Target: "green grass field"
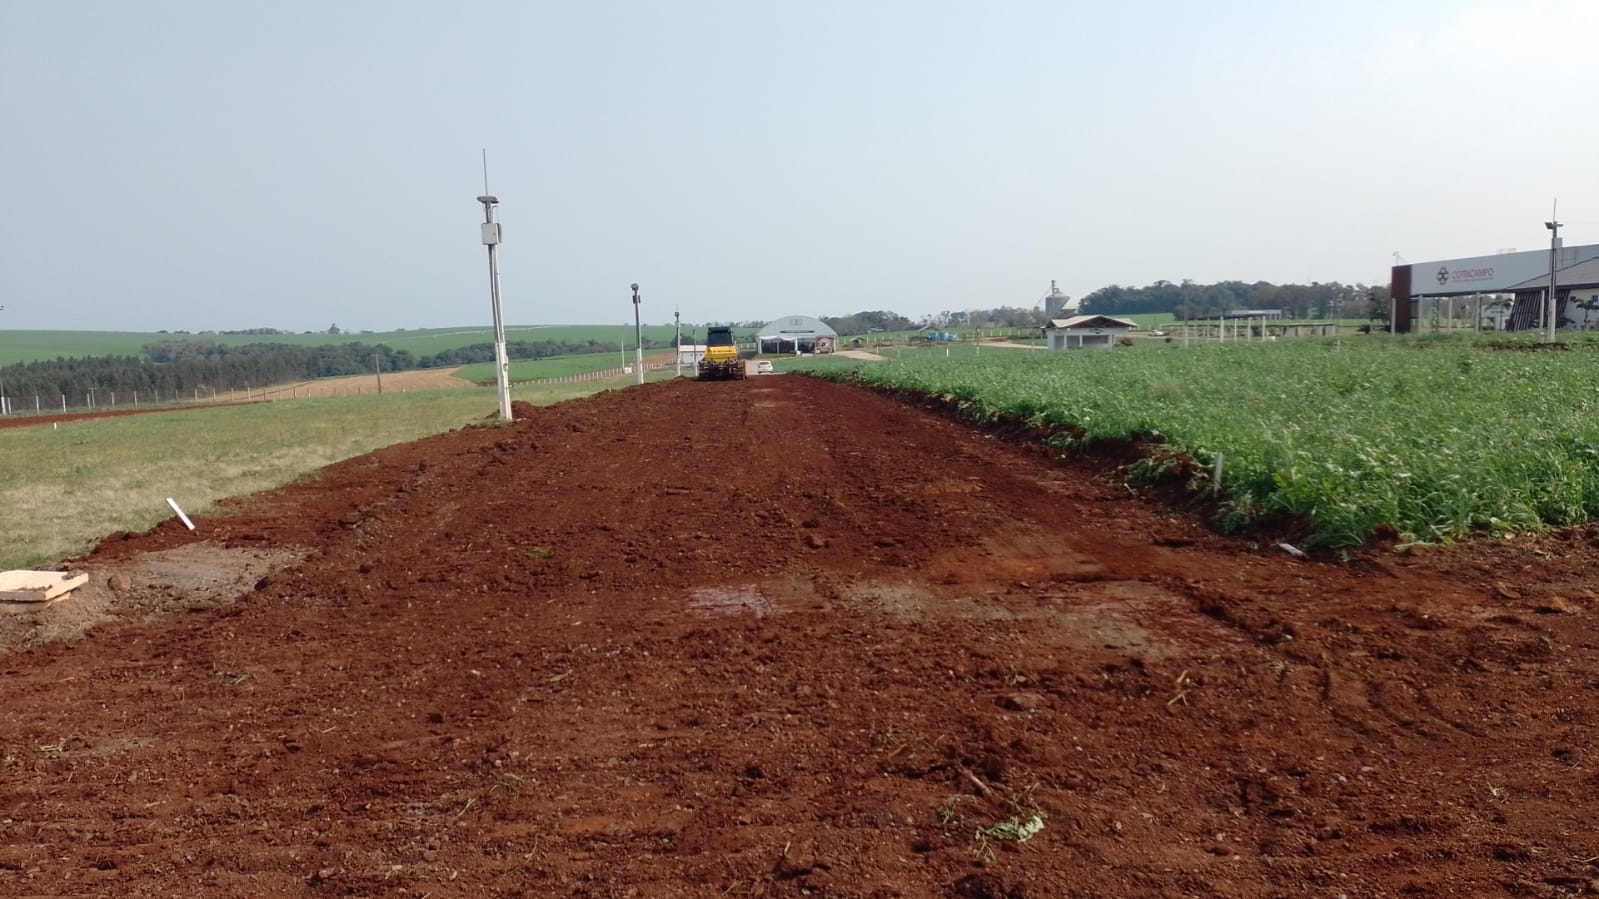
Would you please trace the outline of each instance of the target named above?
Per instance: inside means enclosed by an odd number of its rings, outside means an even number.
[[[0,430],[0,569],[40,567],[88,550],[100,537],[120,530],[142,531],[171,516],[164,499],[172,496],[190,515],[207,513],[218,500],[276,487],[337,461],[385,446],[412,440],[490,418],[498,405],[493,390],[458,389],[411,393],[294,400],[99,419]],[[614,382],[515,387],[512,398],[544,405],[620,386]]]
[[[1387,525],[1411,540],[1440,541],[1580,522],[1599,516],[1599,392],[1591,388],[1599,344],[1576,337],[1570,351],[1488,349],[1484,343],[1507,341],[1506,335],[1394,338],[1382,335],[1244,344],[1151,344],[1147,349],[1053,353],[1022,351],[907,351],[888,363],[843,364],[834,360],[813,366],[817,374],[943,396],[976,421],[1015,418],[1037,426],[1081,429],[1080,440],[1063,431],[1055,439],[1065,445],[1145,435],[1165,440],[1166,453],[1140,466],[1147,477],[1171,469],[1183,455],[1202,465],[1190,486],[1210,489],[1209,471],[1221,460],[1224,502],[1219,521],[1227,529],[1285,517],[1309,521],[1311,545],[1356,545]]]

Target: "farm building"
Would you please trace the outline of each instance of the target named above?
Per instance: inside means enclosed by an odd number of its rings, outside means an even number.
[[[1599,257],[1559,269],[1555,273],[1557,306],[1556,319],[1562,327],[1574,327],[1586,330],[1599,328]],[[1545,273],[1507,288],[1515,297],[1510,313],[1510,328],[1525,329],[1534,326],[1549,285],[1549,275]]]
[[[1396,333],[1413,333],[1428,307],[1436,309],[1448,298],[1475,298],[1479,321],[1492,301],[1491,294],[1514,293],[1517,297],[1506,324],[1509,331],[1541,327],[1544,295],[1547,291],[1552,256],[1555,269],[1557,310],[1563,307],[1567,310],[1559,319],[1572,319],[1569,302],[1575,293],[1578,302],[1595,294],[1593,270],[1586,265],[1599,260],[1599,245],[1566,246],[1558,244],[1553,250],[1546,249],[1396,265],[1391,270],[1392,326]],[[1570,282],[1561,272],[1570,272]]]
[[[1069,318],[1052,320],[1042,329],[1048,350],[1059,350],[1093,348],[1107,349],[1115,345],[1118,340],[1136,328],[1136,322],[1102,315],[1080,315]]]
[[[806,316],[788,316],[769,323],[760,329],[757,341],[757,351],[761,353],[796,355],[808,353],[823,354],[832,352],[838,336],[835,330],[817,318]]]

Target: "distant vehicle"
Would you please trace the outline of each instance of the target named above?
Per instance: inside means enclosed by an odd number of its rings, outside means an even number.
[[[740,357],[730,327],[722,326],[710,326],[707,331],[706,350],[698,365],[698,379],[702,381],[710,380],[743,379],[746,371],[744,362]]]
[[[762,360],[757,362],[756,370],[758,374],[770,374],[774,373],[774,367],[772,361]]]
[[[930,342],[952,342],[960,339],[956,334],[946,331],[930,331],[923,335],[924,340]]]
[[[1161,337],[1166,336],[1166,331],[1159,329],[1153,329],[1148,333],[1153,337]]]

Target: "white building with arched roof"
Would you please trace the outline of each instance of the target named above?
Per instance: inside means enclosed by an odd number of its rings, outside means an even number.
[[[757,339],[757,352],[764,354],[778,354],[797,355],[809,353],[818,354],[830,353],[835,349],[838,335],[834,329],[818,319],[810,316],[789,316],[774,320],[760,329]]]

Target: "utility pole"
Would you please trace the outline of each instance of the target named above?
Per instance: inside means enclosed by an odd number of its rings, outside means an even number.
[[[476,199],[484,205],[485,221],[481,226],[482,242],[487,246],[495,343],[495,351],[499,400],[499,416],[502,421],[512,420],[510,404],[508,372],[508,362],[502,313],[499,274],[497,260],[497,247],[501,241],[501,225],[494,221],[494,208],[499,203],[497,197],[489,194],[485,150],[484,155],[484,171],[485,193]]]
[[[682,377],[681,331],[680,310],[674,308],[674,315],[675,335],[674,339],[675,347],[675,377]]]
[[[632,291],[632,301],[635,309],[636,357],[635,371],[636,375],[636,384],[642,385],[645,379],[643,365],[641,319],[640,307],[641,301],[638,283],[632,283],[631,287]]]
[[[1551,233],[1551,239],[1549,263],[1549,283],[1545,302],[1543,343],[1553,343],[1555,339],[1556,296],[1557,286],[1556,280],[1557,258],[1559,245],[1558,232],[1562,224],[1554,220],[1552,215],[1552,220],[1545,222],[1545,226]]]
[[[381,362],[379,353],[373,353],[374,366],[376,375],[377,389],[378,394],[382,395],[383,390],[381,380]]]

